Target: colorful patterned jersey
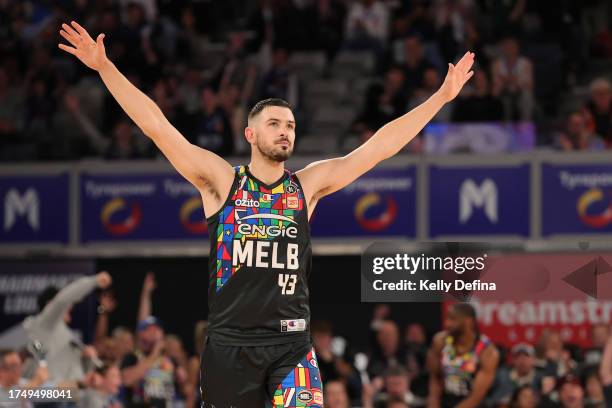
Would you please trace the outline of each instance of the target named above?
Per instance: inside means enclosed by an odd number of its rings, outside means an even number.
[[[279,344],[309,337],[309,295],[307,283],[310,271],[312,255],[307,210],[303,192],[296,176],[285,169],[282,178],[270,185],[261,182],[249,172],[248,165],[235,168],[235,178],[227,200],[222,208],[208,220],[211,245],[209,287],[209,336],[219,343],[238,346],[246,346]]]
[[[441,363],[444,386],[443,393],[443,406],[454,406],[459,402],[470,394],[473,381],[476,374],[479,368],[479,359],[482,351],[492,343],[487,336],[481,334],[471,350],[462,354],[457,354],[453,337],[449,335],[445,340],[445,344],[442,350]]]

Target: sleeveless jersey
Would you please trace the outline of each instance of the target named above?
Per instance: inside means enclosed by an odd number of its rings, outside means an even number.
[[[310,318],[308,280],[310,274],[312,253],[306,203],[300,183],[295,175],[286,170],[279,180],[270,185],[261,182],[249,172],[248,166],[235,167],[234,181],[227,200],[218,212],[207,219],[211,244],[209,274],[209,337],[217,343],[238,346],[251,346],[280,344],[309,338],[309,322]]]
[[[470,394],[475,376],[479,368],[479,359],[482,351],[492,343],[487,336],[481,334],[478,338],[473,348],[469,351],[460,355],[457,354],[453,337],[449,335],[445,340],[445,344],[442,350],[441,363],[443,382],[443,390],[442,407],[454,407]]]

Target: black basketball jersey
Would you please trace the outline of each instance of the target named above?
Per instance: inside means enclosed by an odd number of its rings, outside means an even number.
[[[248,166],[235,167],[235,177],[229,196],[221,209],[207,220],[211,244],[209,275],[209,337],[219,343],[240,346],[267,345],[290,342],[309,337],[309,293],[307,283],[310,272],[312,254],[307,210],[304,195],[297,177],[286,169],[281,179],[270,185],[261,182],[249,172]]]

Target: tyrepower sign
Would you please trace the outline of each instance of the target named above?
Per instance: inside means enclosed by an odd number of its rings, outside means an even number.
[[[591,345],[591,332],[594,325],[612,323],[612,253],[577,252],[519,255],[500,255],[490,256],[487,262],[487,267],[480,279],[486,282],[495,282],[497,290],[492,292],[483,291],[470,293],[465,300],[469,301],[476,309],[479,329],[497,343],[509,347],[520,342],[537,342],[545,328],[558,331],[565,342],[587,347]],[[443,308],[443,319],[451,302],[446,301]]]

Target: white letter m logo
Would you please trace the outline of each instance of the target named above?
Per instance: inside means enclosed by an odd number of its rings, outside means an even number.
[[[483,208],[488,219],[493,223],[497,223],[498,219],[498,197],[496,184],[488,178],[483,181],[478,187],[472,179],[468,179],[463,182],[460,189],[460,208],[459,221],[463,224],[469,220],[473,211],[473,207]]]
[[[17,216],[27,216],[28,223],[33,230],[38,230],[40,227],[39,200],[37,192],[33,188],[29,188],[21,197],[16,189],[11,189],[6,193],[4,203],[5,210],[4,213],[4,232],[9,231],[15,223]]]

